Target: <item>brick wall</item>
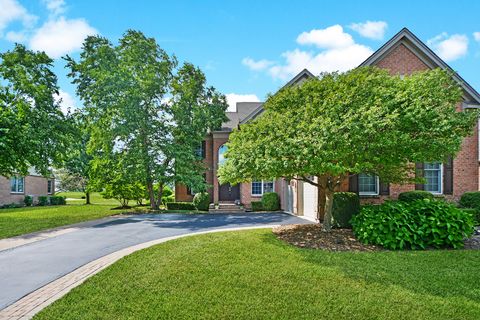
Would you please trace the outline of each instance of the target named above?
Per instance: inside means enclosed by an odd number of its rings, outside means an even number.
[[[389,70],[393,74],[398,74],[407,75],[412,73],[416,71],[420,71],[429,69],[429,67],[422,61],[409,49],[403,44],[399,44],[376,64],[377,67]]]
[[[39,176],[26,176],[24,179],[24,193],[20,194],[12,194],[10,191],[10,180],[0,175],[0,204],[19,203],[23,203],[25,195],[31,195],[34,197],[34,201],[37,201],[39,195],[47,195],[47,178]]]

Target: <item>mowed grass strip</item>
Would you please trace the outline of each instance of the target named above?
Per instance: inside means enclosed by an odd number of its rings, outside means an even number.
[[[253,230],[247,231],[210,234],[178,239],[143,250],[126,257],[90,279],[38,314],[34,319],[480,319],[480,275],[478,271],[479,251],[454,250],[411,252],[337,253],[295,248],[277,240],[270,230]]]

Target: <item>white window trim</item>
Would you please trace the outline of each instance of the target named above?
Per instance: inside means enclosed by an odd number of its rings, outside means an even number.
[[[379,195],[380,189],[379,191],[380,186],[379,181],[379,177],[377,176],[375,176],[376,180],[376,192],[360,192],[359,190],[359,195],[362,196],[375,196]],[[360,188],[360,185],[357,187]]]
[[[444,173],[443,163],[440,163],[440,183],[439,181],[440,192],[431,191],[427,191],[435,195],[443,195],[443,191],[444,177],[443,173]],[[425,183],[424,185],[424,190],[425,188]],[[425,169],[424,170],[425,172]]]
[[[13,191],[11,189],[11,179],[14,177],[10,178],[10,194],[25,194],[25,177],[21,176],[15,176],[15,178],[22,178],[23,182],[23,191]],[[16,188],[18,190],[18,184]]]
[[[272,192],[275,192],[275,180],[262,180],[258,181],[252,181],[250,185],[251,185],[251,195],[254,196],[262,196],[264,193],[264,182],[272,182],[273,184]],[[261,182],[261,192],[262,193],[258,194],[253,193],[252,183],[253,184],[255,182]]]

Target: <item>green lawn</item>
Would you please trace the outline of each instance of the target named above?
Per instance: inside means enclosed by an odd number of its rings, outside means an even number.
[[[60,196],[64,196],[68,199],[66,203],[73,204],[81,204],[85,203],[85,199],[81,199],[83,198],[81,197],[86,195],[82,192],[57,192],[56,195]],[[114,206],[118,206],[120,204],[117,200],[113,199],[105,199],[101,196],[99,192],[94,192],[90,194],[90,200],[92,204],[106,204]]]
[[[480,319],[480,275],[479,271],[480,251],[453,250],[413,252],[336,253],[295,248],[277,240],[269,230],[248,231],[202,235],[175,240],[132,254],[93,277],[41,312],[35,319]]]

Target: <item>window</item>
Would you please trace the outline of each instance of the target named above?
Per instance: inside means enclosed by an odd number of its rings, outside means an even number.
[[[425,179],[424,190],[433,193],[442,194],[442,172],[443,168],[441,162],[434,162],[430,163],[424,163],[424,177]]]
[[[379,181],[378,176],[365,174],[359,174],[358,176],[359,194],[362,195],[378,195],[379,193]]]
[[[47,181],[47,192],[48,194],[52,194],[53,192],[53,180],[49,179]]]
[[[251,194],[257,196],[263,195],[265,193],[270,192],[274,192],[274,182],[272,181],[253,181],[251,185]]]
[[[225,145],[223,145],[219,148],[218,153],[218,164],[219,166],[223,164],[224,163],[226,159],[225,158],[225,153],[227,150],[227,146]]]
[[[198,158],[203,159],[205,158],[205,148],[206,146],[205,141],[201,141],[203,142],[196,148],[195,149],[195,154]]]
[[[11,193],[24,193],[24,177],[20,177],[16,176],[10,179],[11,189]]]

